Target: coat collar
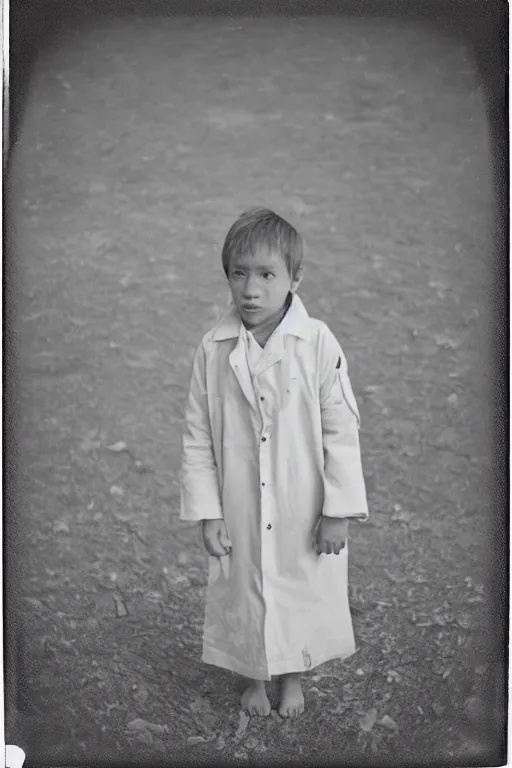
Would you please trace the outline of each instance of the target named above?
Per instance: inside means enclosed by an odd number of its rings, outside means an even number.
[[[299,296],[295,294],[289,309],[285,316],[281,322],[280,327],[283,334],[294,335],[307,341],[311,340],[310,320],[309,316]],[[239,337],[242,326],[241,316],[234,305],[231,305],[223,316],[214,328],[212,337],[213,341],[219,341]]]

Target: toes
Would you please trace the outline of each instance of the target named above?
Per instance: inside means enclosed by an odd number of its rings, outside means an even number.
[[[289,718],[294,719],[300,716],[304,711],[304,706],[300,705],[297,707],[292,707],[280,708],[279,711],[280,716],[284,718]]]
[[[270,714],[270,705],[251,705],[246,707],[244,711],[248,716],[253,717],[266,716]]]

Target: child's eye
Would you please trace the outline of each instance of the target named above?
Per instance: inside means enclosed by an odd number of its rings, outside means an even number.
[[[264,274],[263,272],[263,276],[265,280],[271,279],[274,275],[273,274],[269,272],[265,272]]]
[[[237,270],[236,269],[233,273],[232,271],[232,277],[239,277],[243,276],[243,273],[241,271]]]

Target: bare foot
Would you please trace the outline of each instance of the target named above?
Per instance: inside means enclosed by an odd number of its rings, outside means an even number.
[[[243,710],[250,716],[269,716],[271,708],[267,695],[264,681],[253,680],[241,695],[241,705]]]
[[[283,717],[288,717],[292,718],[297,717],[304,712],[304,698],[301,685],[301,673],[292,673],[282,676],[281,685],[281,696],[279,710],[279,714]]]

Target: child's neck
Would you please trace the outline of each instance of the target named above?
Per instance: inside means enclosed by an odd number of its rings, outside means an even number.
[[[259,345],[263,348],[272,334],[281,322],[288,311],[292,301],[292,295],[290,295],[281,309],[274,315],[269,318],[259,325],[248,328]]]

